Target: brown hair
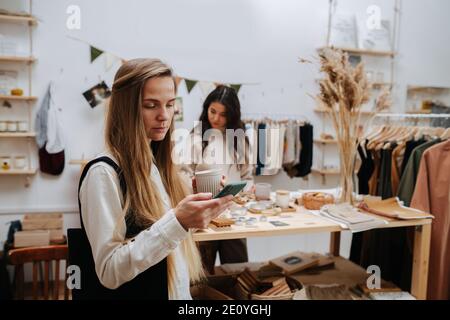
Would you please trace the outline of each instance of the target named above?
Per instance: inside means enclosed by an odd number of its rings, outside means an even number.
[[[144,228],[148,227],[164,215],[164,209],[159,191],[150,177],[151,168],[153,160],[159,168],[163,184],[170,198],[172,207],[176,206],[187,194],[187,187],[177,176],[176,169],[171,157],[173,145],[171,138],[174,128],[173,121],[168,132],[163,140],[150,142],[146,135],[142,112],[142,101],[143,87],[148,79],[156,77],[171,77],[174,81],[176,92],[176,84],[171,68],[158,59],[135,59],[126,62],[120,67],[115,76],[106,121],[105,135],[106,146],[119,163],[127,188],[124,198],[123,214],[118,221],[125,218],[133,220],[136,224]],[[184,256],[187,261],[191,281],[198,281],[204,276],[199,253],[191,234],[183,241]],[[169,295],[173,296],[176,271],[172,254],[168,258],[168,281]]]

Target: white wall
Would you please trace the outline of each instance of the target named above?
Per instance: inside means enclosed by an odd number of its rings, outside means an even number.
[[[244,112],[271,112],[304,116],[314,124],[316,136],[324,129],[331,133],[329,122],[322,128],[321,116],[313,113],[314,102],[306,95],[317,91],[314,79],[318,77],[317,66],[297,63],[298,57],[313,58],[316,48],[325,44],[327,27],[328,0],[302,1],[239,0],[217,1],[198,0],[138,1],[38,0],[33,3],[33,13],[41,20],[34,32],[34,55],[39,59],[33,68],[33,94],[42,98],[50,80],[56,81],[56,100],[61,110],[60,114],[67,140],[66,160],[92,157],[103,148],[102,134],[104,111],[102,105],[92,110],[80,94],[102,79],[110,85],[118,64],[105,73],[104,56],[90,64],[88,45],[68,37],[76,37],[127,59],[138,57],[159,57],[171,64],[180,76],[194,79],[238,83],[247,82],[260,84],[243,86],[239,94]],[[396,66],[396,93],[394,110],[403,110],[407,84],[420,84],[450,86],[450,44],[448,40],[450,3],[445,0],[409,0],[403,2]],[[62,211],[68,213],[65,223],[66,227],[77,224],[76,212],[77,208],[76,192],[80,167],[67,164],[61,177],[50,177],[39,173],[32,178],[30,188],[24,188],[24,178],[0,176],[0,241],[5,239],[7,227],[4,222],[17,218],[16,214],[33,211]],[[307,235],[248,240],[251,260],[263,260],[295,249],[327,251],[329,235]],[[198,85],[189,95],[182,84],[179,94],[184,98],[185,121],[177,126],[190,128],[199,115],[203,96]],[[340,0],[337,10],[357,13],[362,18],[368,4],[380,4],[384,18],[392,18],[393,0]],[[322,186],[320,177],[310,176],[309,180],[290,179],[283,173],[273,177],[258,177],[256,181],[270,181],[274,188],[296,189]],[[73,3],[81,8],[81,30],[67,30],[66,25],[66,8]],[[26,142],[1,140],[1,153],[26,151]],[[26,118],[26,106],[18,104],[13,110],[0,110],[0,119],[15,117],[19,119]],[[1,23],[1,34],[11,32],[19,37],[21,27]],[[331,145],[327,149],[326,162],[336,163],[336,152]],[[1,6],[7,9],[18,8],[15,0],[1,0]],[[343,254],[348,255],[350,235],[344,235]],[[315,148],[315,164],[319,162],[320,148]],[[33,147],[33,161],[37,166],[37,149]],[[328,185],[337,184],[336,178],[329,177]],[[32,108],[34,114],[40,104],[41,98]]]

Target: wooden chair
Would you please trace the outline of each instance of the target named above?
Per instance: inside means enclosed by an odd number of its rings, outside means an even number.
[[[60,270],[60,264],[61,260],[67,261],[68,257],[68,245],[49,245],[51,246],[33,247],[11,249],[8,254],[8,263],[15,266],[14,275],[15,299],[24,300],[24,263],[33,263],[33,271],[32,294],[33,300],[37,300],[40,298],[47,300],[49,299],[49,292],[52,291],[53,295],[53,300],[59,300]],[[64,290],[64,300],[68,300],[69,295],[69,291],[66,284],[67,278],[67,273],[65,273]],[[55,260],[54,281],[50,281],[50,267]],[[40,272],[42,295],[39,297],[38,278],[38,267]],[[44,277],[42,274],[42,261],[44,264]]]

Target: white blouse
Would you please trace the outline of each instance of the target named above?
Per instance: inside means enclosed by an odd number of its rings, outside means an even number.
[[[245,181],[247,183],[244,189],[245,191],[249,191],[253,185],[253,177],[252,175],[253,165],[246,163],[237,165],[237,160],[235,155],[230,153],[226,145],[226,141],[223,135],[216,135],[210,139],[208,144],[204,151],[202,148],[202,139],[200,135],[191,132],[185,143],[184,154],[178,157],[181,164],[179,168],[181,172],[190,179],[196,172],[211,169],[221,169],[223,175],[226,176],[227,182]],[[251,154],[251,150],[249,149],[246,151]]]
[[[104,286],[114,290],[124,283],[129,281],[145,270],[161,261],[173,252],[176,271],[175,295],[171,299],[192,299],[190,293],[190,285],[188,269],[179,243],[189,234],[178,221],[173,210],[170,205],[170,201],[162,182],[160,174],[155,164],[152,164],[151,177],[157,186],[161,195],[166,213],[149,228],[141,232],[133,239],[125,243],[113,239],[113,233],[117,224],[121,238],[125,240],[126,228],[125,220],[118,217],[122,215],[123,198],[117,173],[112,167],[103,162],[98,162],[90,168],[81,186],[80,193],[81,210],[84,225],[92,250],[97,275]],[[109,154],[101,154],[109,157],[117,163],[115,159]]]

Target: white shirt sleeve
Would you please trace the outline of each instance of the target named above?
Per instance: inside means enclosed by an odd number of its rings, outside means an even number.
[[[105,164],[98,163],[92,166],[89,170],[82,184],[80,191],[80,198],[83,222],[92,250],[97,275],[101,283],[107,288],[114,289],[131,280],[139,274],[162,260],[170,254],[188,234],[178,221],[172,209],[167,212],[149,228],[141,232],[134,238],[126,242],[113,240],[113,234],[117,222],[119,232],[122,238],[125,239],[126,229],[125,219],[118,219],[122,214],[122,207],[121,202],[122,196],[117,175],[114,170]]]

